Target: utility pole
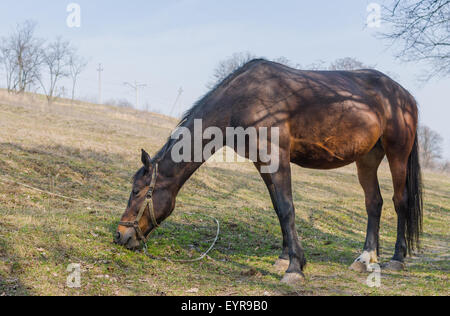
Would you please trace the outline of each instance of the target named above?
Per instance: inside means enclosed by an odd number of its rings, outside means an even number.
[[[174,111],[177,104],[180,99],[182,94],[183,94],[184,91],[182,87],[180,87],[178,91],[178,94],[174,103],[171,111],[169,116],[172,116],[173,112]]]
[[[125,81],[124,85],[130,87],[135,90],[136,97],[136,101],[135,105],[136,109],[139,109],[139,89],[148,86],[145,84],[141,84],[136,81],[135,80],[134,84],[133,84],[126,82]]]
[[[104,103],[102,101],[102,79],[101,74],[104,70],[101,63],[100,63],[97,70],[98,72],[98,103],[100,104]]]

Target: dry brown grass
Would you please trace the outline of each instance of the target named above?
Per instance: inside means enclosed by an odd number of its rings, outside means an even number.
[[[208,260],[195,264],[179,264],[152,260],[139,253],[133,253],[112,244],[112,235],[130,193],[130,178],[140,165],[139,152],[142,147],[154,153],[160,148],[176,124],[175,120],[164,116],[126,109],[60,100],[50,107],[40,95],[12,96],[0,90],[0,174],[40,188],[91,202],[87,204],[62,200],[15,185],[0,184],[0,295],[167,295],[448,295],[450,183],[448,175],[425,173],[426,194],[424,250],[408,261],[409,272],[383,273],[383,286],[379,289],[368,288],[364,282],[367,276],[348,271],[348,267],[359,254],[365,237],[366,218],[362,191],[358,183],[354,166],[327,172],[314,171],[293,167],[293,184],[298,227],[309,262],[306,272],[309,279],[300,291],[280,285],[281,274],[274,271],[272,265],[280,251],[280,229],[265,187],[251,164],[226,165],[213,163],[206,164],[188,183],[180,194],[175,214],[157,233],[149,243],[149,251],[155,255],[184,258],[196,255],[207,247],[215,232],[214,222],[185,215],[191,212],[207,213],[219,219],[222,225],[220,240]],[[388,260],[394,250],[396,217],[391,200],[392,186],[387,165],[380,169],[381,186],[385,203],[382,228],[383,260]],[[80,263],[82,267],[82,289],[66,288],[66,266],[71,263]],[[193,288],[199,288],[198,293],[186,293]],[[97,203],[114,207],[100,207]]]

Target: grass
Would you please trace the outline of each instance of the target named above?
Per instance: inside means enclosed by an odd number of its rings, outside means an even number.
[[[347,268],[360,253],[365,237],[366,218],[363,193],[357,181],[355,166],[327,172],[314,171],[293,167],[293,184],[298,228],[309,263],[306,269],[307,281],[299,290],[280,284],[281,275],[271,267],[280,252],[281,231],[265,186],[251,164],[228,165],[208,163],[187,184],[179,195],[175,213],[155,234],[148,244],[149,252],[155,256],[183,259],[194,258],[208,248],[217,231],[214,222],[209,217],[188,215],[192,213],[211,215],[220,221],[222,230],[218,243],[207,259],[199,263],[187,264],[150,259],[140,252],[131,252],[112,243],[112,236],[126,204],[131,188],[130,179],[140,165],[140,147],[156,153],[177,122],[161,115],[82,103],[72,104],[62,99],[50,107],[37,96],[13,97],[0,90],[0,174],[45,190],[88,201],[84,203],[60,199],[13,184],[0,183],[0,295],[354,295],[449,295],[449,248],[450,176],[425,172],[425,228],[422,251],[407,261],[408,271],[383,273],[381,289],[369,288],[365,282],[368,275],[351,272]],[[383,261],[392,257],[396,234],[396,218],[392,203],[392,185],[387,166],[383,165],[380,171],[380,179],[385,205],[383,212],[381,235]],[[71,289],[66,286],[67,266],[72,263],[81,264],[81,289]]]

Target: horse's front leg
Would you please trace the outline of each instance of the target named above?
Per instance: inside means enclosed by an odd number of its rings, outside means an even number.
[[[282,252],[281,254],[273,266],[278,270],[283,272],[288,269],[290,261],[289,260],[289,254],[288,241],[285,235],[283,235]],[[270,174],[264,173],[260,173],[268,189],[272,202],[277,213],[279,213],[277,202],[275,186],[272,182],[272,178]],[[260,171],[261,164],[255,163],[256,168]]]
[[[303,270],[306,265],[306,261],[304,251],[301,246],[298,237],[295,225],[295,210],[291,199],[283,192],[279,192],[275,185],[275,189],[277,192],[277,197],[279,208],[277,214],[279,218],[283,235],[287,241],[289,256],[289,266],[282,281],[284,283],[294,285],[304,280]]]
[[[303,270],[306,265],[306,261],[304,253],[299,241],[295,225],[295,210],[292,197],[291,169],[288,157],[284,157],[284,159],[280,159],[280,166],[277,172],[270,174],[261,174],[269,190],[277,214],[280,222],[283,236],[283,253],[277,262],[278,266],[288,268],[282,282],[292,285],[299,285],[304,279]],[[286,259],[289,259],[289,265],[287,265]]]

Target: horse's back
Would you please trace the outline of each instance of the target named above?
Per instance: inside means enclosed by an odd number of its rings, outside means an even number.
[[[417,109],[413,98],[407,91],[383,73],[374,70],[342,71],[300,71],[275,63],[261,61],[253,65],[247,74],[241,74],[240,82],[236,84],[247,97],[240,100],[253,100],[253,107],[240,107],[235,119],[246,126],[254,124],[270,126],[277,125],[289,131],[281,134],[290,138],[291,161],[305,167],[324,169],[331,169],[347,165],[370,152],[385,134],[394,140],[396,133],[404,134],[405,126],[401,122],[407,115],[407,124],[414,125]]]

